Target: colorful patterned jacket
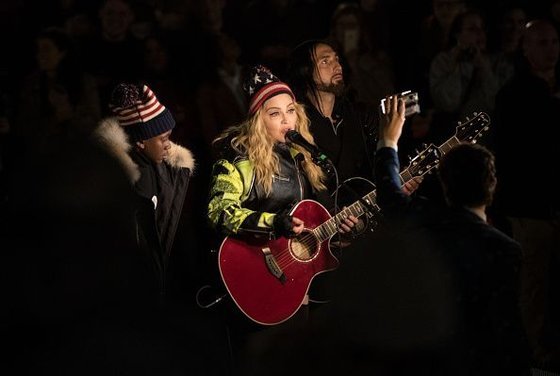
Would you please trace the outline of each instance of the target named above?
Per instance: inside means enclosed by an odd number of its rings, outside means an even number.
[[[305,198],[310,198],[311,192],[311,187],[301,166],[303,156],[297,151],[284,144],[277,144],[273,149],[278,155],[280,163],[280,169],[279,174],[274,176],[272,191],[268,196],[264,193],[263,189],[255,184],[255,176],[252,164],[244,155],[229,153],[233,155],[220,159],[214,164],[208,206],[208,217],[212,226],[223,235],[237,234],[246,232],[274,237],[273,223],[275,215],[280,212],[290,210],[293,205]]]

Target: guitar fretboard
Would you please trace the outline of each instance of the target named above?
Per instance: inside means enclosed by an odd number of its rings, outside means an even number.
[[[441,155],[445,154],[455,146],[459,144],[461,142],[455,135],[438,147],[438,149]]]
[[[317,239],[321,242],[328,239],[338,231],[339,226],[348,216],[352,215],[358,218],[368,211],[373,210],[377,213],[381,210],[376,202],[376,191],[373,190],[351,205],[346,207],[337,214],[314,229],[313,232]]]

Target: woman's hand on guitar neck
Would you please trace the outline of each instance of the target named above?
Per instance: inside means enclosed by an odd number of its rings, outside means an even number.
[[[360,222],[360,219],[352,215],[343,218],[339,224],[339,233],[344,234],[350,233],[353,231],[355,226]]]
[[[339,236],[334,236],[331,242],[331,246],[339,248],[344,248],[350,245],[355,235],[355,229],[359,227],[363,227],[364,225],[362,220],[352,215],[348,215],[350,216],[343,218],[339,225]]]

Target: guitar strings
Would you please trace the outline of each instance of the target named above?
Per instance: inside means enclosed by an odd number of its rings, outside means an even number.
[[[338,225],[342,224],[344,219],[351,215],[362,215],[358,211],[354,212],[352,208],[353,205],[344,209],[339,213],[307,233],[300,237],[296,237],[288,241],[288,247],[279,251],[276,260],[279,267],[284,268],[290,266],[292,263],[301,261],[297,257],[293,257],[289,244],[295,240],[310,256],[309,259],[313,258],[313,257],[317,251],[317,245],[328,239],[333,235],[329,235],[331,228],[330,223],[334,222],[334,229],[338,228]],[[325,235],[321,236],[323,232]]]

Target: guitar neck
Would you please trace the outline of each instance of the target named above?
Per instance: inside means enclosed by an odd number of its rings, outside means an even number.
[[[376,201],[376,190],[373,190],[351,205],[346,207],[337,214],[314,229],[313,232],[320,242],[328,239],[332,236],[337,233],[340,223],[349,216],[352,215],[358,218],[367,212],[375,211],[371,214],[378,214],[381,210]],[[411,180],[415,177],[421,176],[428,172],[435,167],[435,164],[426,164],[425,169],[419,171],[408,167],[400,173],[401,182],[405,183]],[[461,142],[457,136],[453,136],[438,147],[437,149],[441,155],[445,154],[455,146]]]
[[[455,136],[453,136],[437,148],[441,155],[445,154],[455,146],[459,144],[461,141]]]
[[[373,210],[377,213],[381,210],[376,203],[376,191],[373,190],[361,198],[361,199],[346,207],[334,216],[315,228],[313,232],[320,242],[328,239],[335,234],[336,234],[339,228],[339,224],[343,222],[348,216],[352,215],[358,218],[367,212]]]

